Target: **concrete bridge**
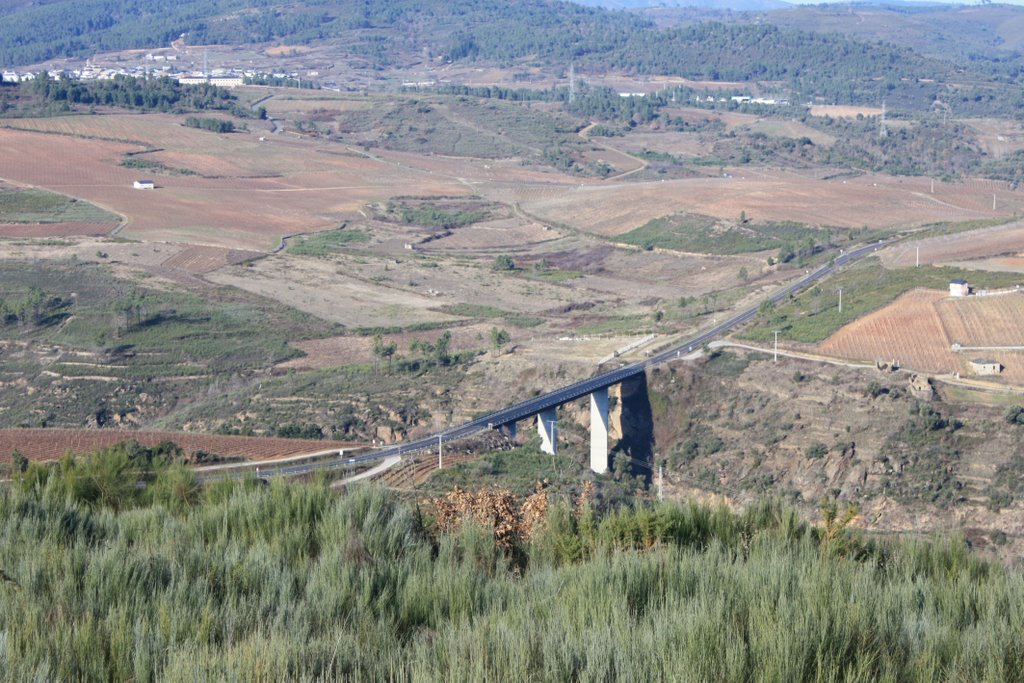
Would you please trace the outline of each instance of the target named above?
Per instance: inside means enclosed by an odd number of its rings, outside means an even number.
[[[608,407],[609,403],[609,385],[598,388],[590,392],[590,468],[597,473],[604,473],[608,471],[609,453],[608,441],[609,427]],[[541,438],[540,451],[553,455],[557,453],[557,409],[559,405],[544,408],[535,414],[537,429]],[[515,439],[517,422],[513,421],[500,426],[511,438]]]
[[[758,313],[758,306],[753,306],[689,340],[644,359],[532,398],[436,434],[403,444],[399,444],[370,453],[347,458],[343,457],[306,464],[288,466],[266,471],[264,475],[294,475],[394,457],[433,448],[442,448],[444,443],[455,441],[489,429],[503,428],[514,434],[516,422],[535,417],[544,452],[554,454],[557,449],[557,407],[589,395],[591,415],[591,469],[600,474],[608,470],[608,388],[645,373],[647,369],[681,358],[721,335],[748,321]],[[829,275],[838,267],[869,255],[896,240],[861,246],[840,256],[773,293],[767,299],[776,304],[792,294]]]

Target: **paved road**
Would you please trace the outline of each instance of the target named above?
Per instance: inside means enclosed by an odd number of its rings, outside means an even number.
[[[682,357],[706,343],[748,321],[757,315],[759,306],[753,306],[691,339],[650,357],[566,386],[545,394],[529,399],[428,437],[354,456],[323,459],[317,461],[271,469],[261,467],[261,475],[276,475],[289,476],[342,467],[406,455],[418,451],[430,449],[436,450],[441,445],[534,415],[544,410],[587,395],[596,390],[617,384],[650,368]],[[891,241],[881,241],[840,254],[832,264],[823,266],[771,295],[770,300],[775,303],[833,273],[837,267],[850,263],[889,245]]]

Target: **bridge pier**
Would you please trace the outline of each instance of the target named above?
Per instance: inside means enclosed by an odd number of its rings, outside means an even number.
[[[608,388],[604,387],[590,394],[590,430],[591,450],[590,465],[593,472],[601,474],[608,472]]]
[[[510,422],[501,426],[501,430],[511,441],[515,441],[517,433],[517,429],[516,422]]]
[[[542,411],[537,414],[537,423],[538,431],[541,437],[541,451],[553,455],[556,453],[556,437],[557,415],[557,407],[553,407]]]

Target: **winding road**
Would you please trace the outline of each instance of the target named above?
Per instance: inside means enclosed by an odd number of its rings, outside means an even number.
[[[713,339],[730,331],[755,317],[760,305],[745,310],[692,338],[650,357],[566,386],[488,414],[471,421],[414,441],[375,450],[369,453],[347,457],[322,458],[315,461],[272,468],[261,466],[260,476],[294,476],[381,460],[400,458],[405,455],[438,447],[536,414],[542,411],[585,396],[596,390],[611,386],[644,372],[649,368],[679,359]],[[893,243],[895,239],[866,245],[841,254],[828,264],[822,266],[772,294],[769,299],[774,304],[833,273],[837,268],[869,255]],[[240,476],[239,472],[221,476]]]

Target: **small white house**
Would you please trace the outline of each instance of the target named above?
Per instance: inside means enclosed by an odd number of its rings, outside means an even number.
[[[133,184],[134,189],[145,190],[151,190],[155,189],[155,182],[151,180],[135,180]]]
[[[949,284],[949,296],[958,297],[968,296],[970,292],[970,288],[967,281],[962,279],[951,280]]]

